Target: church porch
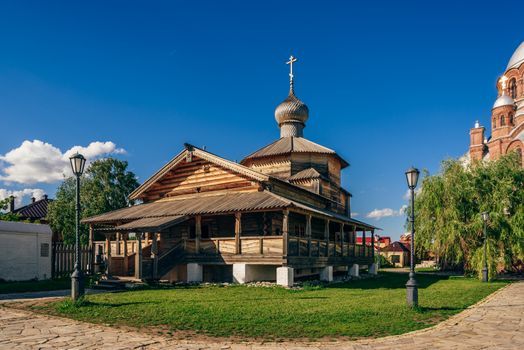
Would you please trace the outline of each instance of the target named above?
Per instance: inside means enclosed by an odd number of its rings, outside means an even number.
[[[139,279],[163,279],[174,281],[236,282],[241,283],[260,280],[276,280],[278,267],[292,268],[294,278],[319,276],[327,266],[336,271],[347,271],[353,264],[368,265],[372,264],[373,252],[371,248],[355,244],[357,234],[365,235],[370,228],[362,227],[355,223],[337,221],[302,211],[274,210],[273,211],[241,212],[217,215],[203,215],[181,216],[155,227],[145,222],[121,225],[102,229],[106,237],[106,242],[95,242],[95,252],[102,253],[110,276],[134,276]]]

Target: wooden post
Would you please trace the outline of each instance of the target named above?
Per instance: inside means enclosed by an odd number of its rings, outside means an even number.
[[[121,239],[121,234],[122,233],[118,232],[116,234],[116,244],[115,255],[121,255],[120,243]]]
[[[124,233],[123,236],[123,255],[124,259],[123,264],[124,262],[124,269],[127,276],[127,274],[129,269],[128,258],[128,252],[127,245],[128,237],[128,233]]]
[[[158,249],[157,234],[156,232],[152,234],[151,259],[152,257],[153,263],[153,269],[152,274],[153,279],[157,279],[158,269]]]
[[[326,257],[328,257],[330,256],[329,241],[329,227],[330,221],[331,220],[327,219],[325,221],[325,228],[324,232],[326,243]]]
[[[363,252],[363,256],[366,257],[366,232],[364,228],[362,231],[362,238]]]
[[[142,278],[142,234],[143,233],[140,232],[136,233],[137,243],[137,251],[135,257],[135,278],[141,280]]]
[[[195,250],[196,254],[199,254],[200,253],[200,249],[201,229],[201,217],[202,216],[199,215],[195,216]]]
[[[235,254],[241,254],[241,249],[240,238],[242,229],[241,220],[241,213],[239,213],[241,212],[235,213]]]
[[[111,240],[110,238],[111,234],[106,234],[106,275],[109,277],[111,274]]]
[[[289,227],[289,210],[285,209],[283,212],[282,234],[283,240],[283,255],[286,256],[288,255],[288,239],[289,231],[288,233]]]
[[[91,223],[89,226],[89,253],[90,251],[89,258],[89,273],[93,275],[94,273],[94,267],[95,257],[96,251],[95,253],[94,238],[94,231],[93,226]]]
[[[371,255],[373,263],[375,262],[374,259],[375,244],[374,239],[374,229],[372,229],[371,232]]]
[[[357,252],[356,237],[357,233],[356,232],[356,225],[353,226],[352,238],[354,254],[354,255],[352,256],[357,257]]]
[[[341,256],[344,256],[344,224],[342,223],[340,223],[340,230],[341,244]]]
[[[308,214],[306,217],[306,234],[308,241],[308,256],[311,257],[312,253],[312,248],[311,250],[312,241],[311,243],[312,237],[312,226],[311,228],[312,215]]]

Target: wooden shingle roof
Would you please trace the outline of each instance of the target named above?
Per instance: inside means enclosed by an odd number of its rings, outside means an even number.
[[[309,206],[267,191],[259,192],[231,193],[216,195],[198,195],[190,198],[180,199],[173,199],[136,205],[84,219],[82,222],[88,224],[111,224],[119,226],[131,221],[155,218],[166,218],[167,221],[159,220],[162,225],[170,220],[177,220],[186,215],[218,214],[262,210],[273,210],[291,208],[296,208],[328,217],[351,223],[370,229],[378,229],[373,226],[334,212]],[[148,220],[138,223],[143,226],[152,224]],[[123,228],[132,229],[132,225]]]
[[[311,179],[322,178],[322,176],[316,169],[312,168],[308,168],[301,171],[293,175],[288,178],[289,181],[298,180]]]
[[[241,162],[242,165],[246,160],[271,156],[283,155],[293,153],[307,153],[330,154],[337,156],[342,161],[342,167],[345,167],[349,164],[344,160],[333,150],[320,145],[302,137],[291,137],[283,137],[268,145],[256,151],[244,158]]]

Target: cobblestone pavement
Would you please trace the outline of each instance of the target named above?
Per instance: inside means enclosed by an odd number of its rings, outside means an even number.
[[[44,316],[0,306],[0,349],[136,349],[246,349],[255,350],[286,349],[290,350],[307,349],[390,349],[403,347],[413,349],[524,349],[524,282],[518,282],[498,291],[480,303],[436,326],[428,329],[398,336],[357,341],[318,342],[254,343],[209,342],[185,340],[175,340],[165,337],[90,324],[61,318]]]

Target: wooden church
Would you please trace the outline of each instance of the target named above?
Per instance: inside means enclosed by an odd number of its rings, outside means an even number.
[[[360,267],[368,267],[370,273],[376,273],[373,246],[356,245],[356,236],[361,234],[363,243],[367,233],[373,237],[376,227],[351,218],[351,194],[341,187],[341,171],[349,164],[334,151],[304,138],[303,131],[309,115],[308,107],[295,96],[293,82],[293,63],[297,60],[291,56],[289,63],[291,68],[289,96],[275,109],[275,117],[280,129],[280,139],[250,154],[239,163],[231,161],[189,144],[169,162],[148,179],[129,196],[133,200],[141,200],[140,204],[85,219],[83,222],[90,225],[90,242],[96,255],[102,253],[107,266],[107,274],[113,276],[133,276],[139,279],[156,279],[195,282],[226,282],[275,281],[280,285],[291,286],[296,278],[317,276],[329,282],[338,271],[358,276]],[[106,242],[93,242],[93,230],[104,233]]]

